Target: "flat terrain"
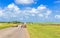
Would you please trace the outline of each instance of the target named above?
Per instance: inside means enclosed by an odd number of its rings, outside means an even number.
[[[60,38],[60,24],[45,24],[33,23],[28,23],[27,26],[30,36],[30,38]]]
[[[28,33],[26,28],[21,28],[21,25],[17,26],[19,27],[11,27],[3,29],[0,30],[0,38],[29,38]]]
[[[18,24],[10,23],[0,23],[0,29],[8,28],[9,27],[16,26]]]
[[[46,24],[34,23],[27,23],[27,28],[21,28],[21,25],[20,25],[17,27],[14,26],[17,24],[9,23],[11,24],[7,23],[0,23],[0,38],[56,38],[60,38],[60,24]],[[29,31],[29,35],[28,33]],[[30,37],[29,36],[30,33]],[[8,27],[9,27],[9,28],[8,29]],[[5,28],[5,29],[4,30],[4,28]],[[27,32],[27,30],[28,30],[28,31]]]

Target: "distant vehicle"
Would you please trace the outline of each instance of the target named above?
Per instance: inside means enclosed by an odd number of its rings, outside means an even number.
[[[21,28],[26,28],[26,26],[27,28],[26,23],[22,23]]]

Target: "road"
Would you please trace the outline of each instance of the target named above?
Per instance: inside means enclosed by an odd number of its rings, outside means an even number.
[[[21,25],[17,27],[12,27],[0,30],[0,38],[30,38],[28,32],[26,28],[21,28]]]

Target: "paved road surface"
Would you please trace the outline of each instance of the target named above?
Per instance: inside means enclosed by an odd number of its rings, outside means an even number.
[[[12,27],[0,30],[0,38],[29,38],[29,35],[26,28],[21,28],[21,26],[17,26],[19,27]]]

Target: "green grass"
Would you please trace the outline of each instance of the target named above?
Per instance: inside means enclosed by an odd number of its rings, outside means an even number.
[[[29,24],[28,22],[27,26],[28,32],[29,30],[30,38],[60,38],[60,26],[56,26],[59,24],[54,25],[56,24],[53,25],[51,24],[52,25],[48,24],[40,24],[36,23],[30,24],[32,23]]]
[[[14,24],[12,23],[0,23],[0,29],[2,29],[14,26]]]

